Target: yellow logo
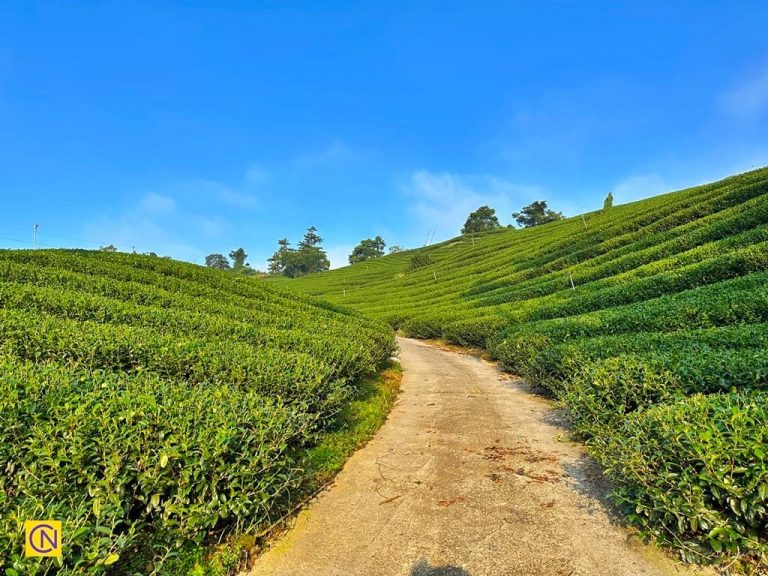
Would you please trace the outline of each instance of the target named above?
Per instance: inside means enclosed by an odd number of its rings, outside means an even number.
[[[43,521],[25,520],[25,557],[61,557],[62,522],[58,521],[48,520]]]

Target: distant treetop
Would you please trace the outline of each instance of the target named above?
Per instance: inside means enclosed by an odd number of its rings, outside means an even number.
[[[379,257],[384,255],[385,241],[378,235],[373,239],[363,239],[354,249],[349,258],[349,263],[354,264],[366,260]]]
[[[461,230],[461,234],[471,234],[500,228],[501,226],[493,208],[486,205],[479,207],[476,211],[470,213],[464,225]]]
[[[532,203],[522,208],[520,212],[513,213],[513,216],[518,224],[524,227],[530,227],[547,223],[563,219],[563,214],[552,210],[548,209],[546,201],[540,200]]]

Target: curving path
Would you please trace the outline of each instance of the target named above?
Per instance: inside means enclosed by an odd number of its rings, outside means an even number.
[[[577,444],[569,443],[550,402],[529,392],[524,383],[501,374],[494,365],[474,357],[445,351],[411,339],[399,339],[404,375],[401,394],[387,421],[371,442],[352,456],[334,484],[297,517],[295,526],[251,567],[251,576],[496,576],[655,575],[685,572],[659,552],[639,544],[612,521],[602,503],[601,476]]]

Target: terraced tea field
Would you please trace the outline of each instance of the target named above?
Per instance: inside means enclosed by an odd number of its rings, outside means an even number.
[[[614,483],[614,496],[630,522],[692,561],[741,556],[752,565],[768,562],[768,323],[768,169],[761,169],[722,181],[523,230],[499,230],[371,260],[353,266],[295,280],[273,279],[283,287],[353,308],[417,338],[437,338],[487,349],[504,367],[539,384],[567,405],[574,427]]]
[[[300,463],[304,453],[318,442],[355,393],[361,378],[390,357],[395,345],[390,327],[326,303],[280,292],[251,279],[155,257],[76,251],[0,251],[0,567],[6,575],[49,573],[50,563],[23,556],[23,528],[25,519],[63,519],[64,556],[58,573],[149,572],[157,561],[174,557],[182,547],[206,542],[209,537],[263,527],[283,514],[307,481]],[[137,557],[142,563],[127,569]]]

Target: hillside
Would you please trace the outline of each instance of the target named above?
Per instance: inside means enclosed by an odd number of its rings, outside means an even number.
[[[235,528],[262,527],[281,515],[303,486],[301,451],[314,445],[355,393],[360,378],[390,357],[394,344],[390,328],[328,304],[280,292],[252,279],[155,257],[83,251],[4,251],[0,251],[0,565],[7,574],[41,574],[48,566],[22,557],[24,519],[57,517],[66,523],[64,571],[98,573],[109,565],[121,566],[137,554],[146,561],[175,555],[179,547]]]
[[[485,347],[504,367],[539,383],[567,405],[575,428],[615,483],[615,497],[630,520],[654,537],[677,548],[686,560],[701,560],[743,554],[753,562],[765,562],[768,549],[768,397],[764,391],[768,384],[768,168],[713,183],[524,230],[500,230],[400,253],[298,280],[275,279],[282,286],[353,308],[402,330],[406,335]]]

